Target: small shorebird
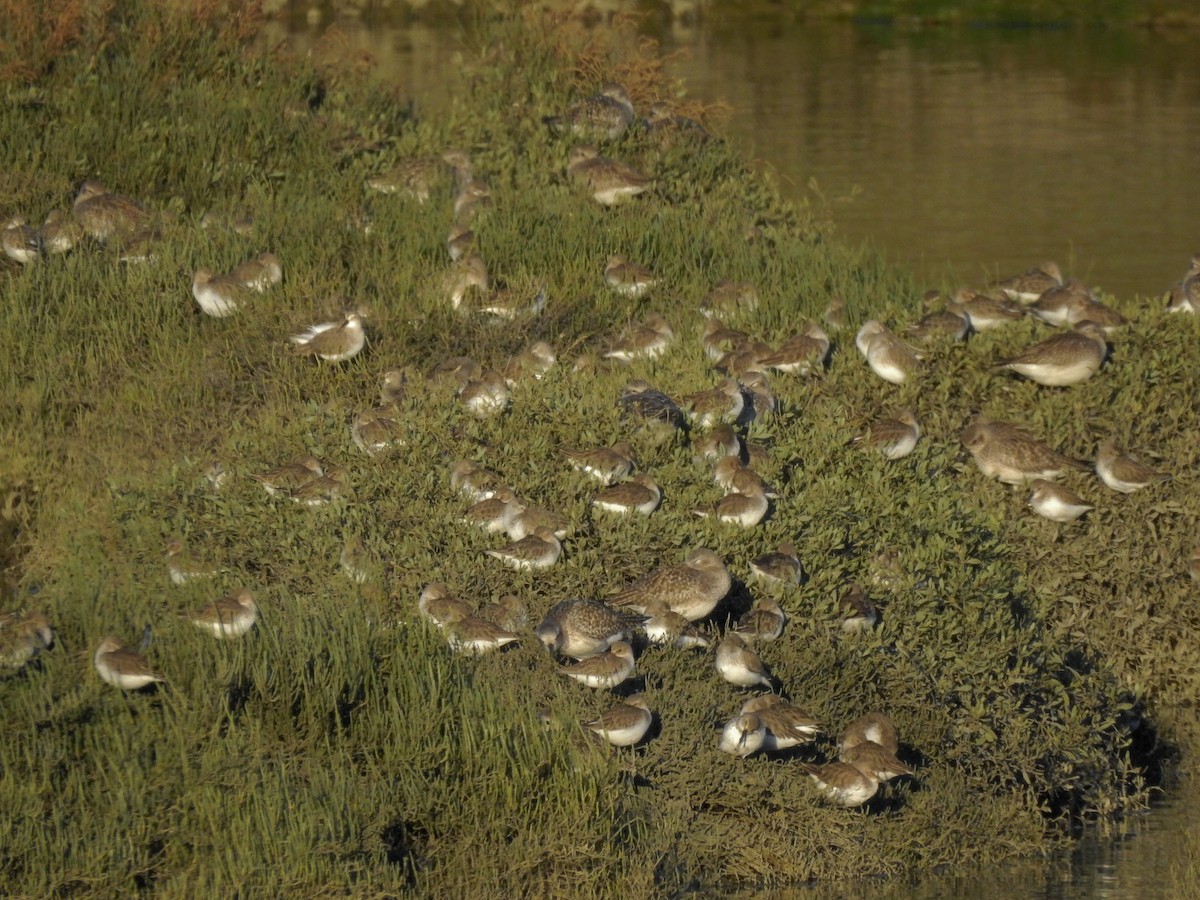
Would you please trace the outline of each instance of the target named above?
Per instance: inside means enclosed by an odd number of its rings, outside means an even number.
[[[787,374],[806,376],[824,371],[830,352],[830,340],[824,329],[815,323],[809,321],[800,333],[789,338],[772,353],[759,360],[763,367]]]
[[[470,460],[460,460],[452,465],[450,472],[451,487],[474,501],[486,499],[492,496],[497,489],[505,486],[500,476]]]
[[[626,384],[617,403],[621,407],[623,416],[635,416],[649,423],[657,423],[676,429],[686,429],[685,417],[677,404],[673,399],[644,380],[636,379]]]
[[[0,237],[0,243],[6,256],[23,265],[37,261],[43,253],[42,235],[38,230],[30,227],[23,216],[15,216],[7,222]]]
[[[535,504],[522,502],[521,507],[513,517],[507,530],[509,536],[513,541],[518,541],[533,533],[540,527],[548,529],[561,541],[571,533],[572,528],[570,520],[563,514]]]
[[[562,656],[583,659],[605,652],[614,642],[631,640],[634,619],[600,601],[591,599],[568,599],[554,605],[534,631],[537,637],[549,650]]]
[[[754,527],[762,521],[769,509],[769,499],[761,479],[743,479],[737,488],[732,490],[713,506],[693,509],[693,514],[702,518],[714,518],[721,522],[737,525],[744,528]],[[751,474],[751,470],[742,470]]]
[[[1078,384],[1092,377],[1100,368],[1109,351],[1103,330],[1093,322],[1086,321],[1075,326],[1074,330],[1055,335],[1028,348],[1016,356],[1000,362],[1000,367],[1009,369],[1041,385],[1058,387]]]
[[[197,560],[187,549],[182,539],[176,536],[169,539],[164,549],[171,581],[177,585],[181,585],[190,580],[197,578],[206,578],[215,577],[220,571],[218,567]]]
[[[490,281],[487,264],[478,253],[473,252],[456,259],[442,279],[442,289],[453,309],[463,308],[469,292],[485,296],[490,290]]]
[[[818,764],[799,762],[800,767],[810,775],[823,795],[840,806],[849,807],[857,806],[869,800],[877,793],[880,781],[849,763],[837,762]]]
[[[718,645],[716,653],[716,667],[723,680],[740,687],[749,687],[764,686],[769,690],[773,689],[772,680],[759,655],[749,647],[740,635],[732,632],[727,634]]]
[[[1069,488],[1044,479],[1035,479],[1030,482],[1031,491],[1027,504],[1041,516],[1059,523],[1068,523],[1076,520],[1095,507],[1087,503]]]
[[[377,576],[381,568],[378,558],[368,550],[361,536],[353,535],[348,537],[339,556],[339,564],[343,572],[353,581],[360,584],[364,584]]]
[[[407,442],[407,435],[394,406],[385,405],[365,410],[356,416],[351,426],[352,441],[359,450],[373,456],[391,447],[404,446]]]
[[[741,706],[741,714],[755,714],[767,730],[763,748],[769,751],[788,749],[797,745],[811,743],[823,730],[820,722],[775,694],[771,693],[751,698]]]
[[[104,682],[124,690],[139,690],[157,682],[164,682],[165,678],[154,670],[140,654],[127,648],[124,643],[114,636],[107,636],[99,644],[93,657],[94,667]]]
[[[875,781],[882,782],[901,776],[913,774],[913,770],[898,759],[893,751],[871,741],[865,741],[840,751],[839,756],[840,760],[853,766]]]
[[[874,627],[878,619],[878,614],[874,605],[866,595],[861,585],[857,583],[852,583],[839,599],[839,612],[843,617],[841,627],[842,631],[848,633],[855,633],[867,631]]]
[[[709,319],[727,315],[732,315],[757,309],[760,301],[757,290],[753,284],[748,282],[734,282],[729,279],[722,279],[701,301],[699,309],[702,315]]]
[[[591,721],[585,722],[584,726],[602,737],[614,746],[621,747],[633,746],[643,739],[653,722],[653,715],[643,694],[639,693],[627,698]]]
[[[1109,488],[1122,493],[1131,493],[1156,483],[1170,480],[1172,476],[1157,471],[1131,456],[1121,453],[1114,439],[1110,438],[1099,444],[1095,464],[1096,473]]]
[[[635,298],[643,296],[658,282],[652,271],[644,266],[631,262],[625,255],[615,254],[609,257],[604,272],[604,279],[609,288],[619,295]]]
[[[508,407],[510,400],[508,385],[503,376],[494,370],[489,369],[484,371],[478,379],[472,380],[463,385],[459,392],[459,399],[469,414],[478,419],[485,420],[504,412]]]
[[[798,585],[803,577],[803,570],[794,544],[786,542],[780,544],[776,550],[762,555],[751,561],[750,568],[753,577],[767,585]]]
[[[207,268],[199,268],[194,274],[192,285],[192,294],[203,313],[215,317],[227,317],[238,311],[244,301],[244,296],[247,289],[243,283],[229,275],[220,275]]]
[[[557,360],[553,347],[547,341],[536,341],[528,346],[520,353],[510,358],[506,363],[502,373],[506,382],[510,387],[520,381],[530,378],[541,380],[554,366]]]
[[[708,548],[696,548],[689,553],[683,564],[662,567],[651,572],[617,592],[609,599],[613,606],[630,607],[642,613],[655,601],[659,600],[669,609],[683,616],[690,621],[696,621],[709,615],[729,591],[732,582],[729,573],[720,557]]]
[[[390,406],[398,410],[408,398],[408,385],[410,378],[410,373],[407,369],[400,367],[395,367],[384,371],[380,377],[380,401],[385,406]]]
[[[873,372],[886,381],[895,384],[903,384],[919,370],[921,356],[878,321],[871,319],[862,326],[856,336],[856,345]]]
[[[547,568],[555,564],[561,556],[562,548],[560,540],[550,528],[540,525],[530,534],[500,549],[484,551],[489,555],[501,560],[508,567],[519,570],[530,570]]]
[[[1007,484],[1019,485],[1038,479],[1053,480],[1069,469],[1086,470],[1088,465],[1062,455],[1034,438],[1020,426],[1004,422],[994,422],[984,417],[979,417],[964,429],[960,438],[962,443],[971,453],[980,471],[987,477],[994,477]]]
[[[663,354],[674,338],[674,332],[663,316],[657,313],[649,313],[642,322],[633,324],[626,328],[614,338],[609,350],[602,355],[606,358],[616,359],[627,362],[639,358],[655,358]]]
[[[82,237],[82,232],[78,224],[67,217],[66,213],[56,209],[48,213],[40,231],[42,249],[49,255],[63,254],[72,250]]]
[[[718,750],[742,758],[747,757],[763,747],[766,737],[766,728],[758,716],[751,713],[740,713],[724,724],[718,744]]]
[[[839,295],[834,295],[829,301],[823,314],[823,320],[830,329],[837,331],[844,329],[848,324],[845,308],[845,298]]]
[[[866,431],[853,439],[851,444],[867,446],[880,452],[887,460],[897,460],[909,455],[915,448],[921,434],[920,424],[912,410],[904,409],[892,417],[877,420],[869,425]]]
[[[683,616],[671,610],[660,600],[656,600],[647,606],[645,612],[646,618],[643,629],[650,643],[658,645],[670,645],[678,649],[705,649],[712,645],[707,634]]]
[[[452,261],[456,261],[469,254],[475,249],[476,234],[472,229],[460,224],[453,224],[447,234],[446,243],[447,249]]]
[[[476,655],[498,649],[520,640],[520,636],[498,625],[491,621],[475,615],[468,614],[448,626],[450,647],[457,652]]]
[[[291,336],[290,341],[296,345],[293,351],[299,355],[312,355],[329,362],[339,362],[351,359],[361,351],[365,343],[365,333],[363,327],[363,317],[357,312],[349,312],[342,321],[325,322],[310,326],[302,332]]]
[[[574,469],[585,473],[607,485],[630,475],[635,465],[633,445],[623,441],[608,447],[585,449],[560,447],[559,452],[571,465]]]
[[[1006,278],[996,283],[996,286],[1012,299],[1026,303],[1030,303],[1038,299],[1045,291],[1063,284],[1062,272],[1056,263],[1048,261],[1023,273]]]
[[[258,617],[258,607],[250,590],[241,588],[184,617],[193,624],[209,631],[217,638],[231,638],[243,635],[253,627]]]
[[[615,83],[608,83],[603,86],[599,93],[586,98],[559,115],[543,117],[543,122],[558,134],[572,134],[589,139],[615,139],[621,136],[633,121],[634,113],[631,101],[624,87]]]
[[[311,507],[323,506],[347,496],[351,493],[346,469],[340,466],[329,466],[322,476],[313,479],[289,492],[286,496],[294,502]]]
[[[89,179],[82,184],[73,205],[74,218],[88,235],[104,244],[114,237],[127,237],[148,226],[150,216],[138,203],[127,197],[109,192],[101,182]]]
[[[479,528],[490,534],[508,533],[514,518],[524,509],[524,505],[512,490],[506,487],[499,487],[489,498],[475,502],[464,514],[461,520],[467,525]]]
[[[768,597],[757,600],[752,608],[739,619],[734,631],[748,641],[756,640],[767,641],[775,640],[781,636],[787,620],[786,614],[777,600]]]
[[[527,623],[528,611],[525,603],[516,596],[511,594],[502,595],[497,601],[480,607],[476,614],[480,618],[490,622],[509,632],[516,632],[523,629]]]
[[[409,196],[423,204],[429,200],[433,188],[443,173],[443,159],[435,156],[404,159],[386,172],[368,178],[365,183],[368,189],[385,194],[394,194],[398,193]]]
[[[473,607],[466,601],[451,593],[447,585],[441,582],[431,582],[422,590],[418,600],[418,611],[421,616],[440,629],[445,629],[475,612]]]
[[[1052,286],[1042,293],[1029,307],[1029,312],[1039,320],[1056,327],[1062,327],[1068,324],[1069,312],[1073,304],[1079,301],[1091,302],[1093,299],[1091,291],[1081,282],[1073,278],[1060,285]]]
[[[265,252],[252,259],[236,266],[228,275],[246,288],[260,293],[264,292],[269,288],[280,283],[282,279],[282,266],[278,256],[269,252]]]
[[[661,490],[653,478],[646,473],[640,473],[628,481],[612,485],[598,492],[592,500],[592,505],[598,509],[625,515],[636,512],[647,516],[653,513],[661,501]]]
[[[718,460],[726,458],[739,458],[743,449],[742,442],[734,430],[732,424],[725,423],[718,426],[708,433],[697,435],[693,441],[696,460]]]
[[[964,288],[953,291],[948,307],[958,311],[967,316],[972,329],[977,332],[993,329],[1019,320],[1027,314],[1024,307],[1009,299],[999,299]]]
[[[22,668],[42,651],[52,646],[54,634],[46,615],[40,612],[0,613],[0,669],[16,671]]]
[[[594,146],[582,145],[574,149],[570,155],[567,170],[568,176],[582,184],[595,201],[605,206],[612,206],[626,199],[647,191],[651,183],[650,178],[626,164],[600,156]]]
[[[701,327],[701,345],[709,359],[715,361],[720,359],[728,353],[751,343],[752,339],[746,332],[731,328],[718,319],[714,318],[705,318]]]
[[[944,309],[927,312],[921,319],[905,327],[905,334],[915,339],[927,342],[937,338],[950,338],[956,341],[965,340],[971,328],[970,320],[964,312],[957,310],[948,304]],[[939,293],[933,292],[926,302],[935,301]]]
[[[635,659],[631,645],[624,641],[617,641],[610,646],[608,650],[574,663],[559,667],[559,671],[592,688],[612,688],[626,680],[635,670]]]
[[[838,739],[839,754],[843,754],[862,743],[871,742],[882,747],[895,754],[899,747],[897,729],[889,716],[880,712],[870,712],[853,721],[844,728]]]
[[[287,496],[304,485],[324,475],[324,468],[320,460],[313,456],[306,455],[293,462],[286,463],[261,474],[254,474],[250,476],[259,482],[270,496],[277,497]]]
[[[725,378],[713,388],[695,393],[681,398],[681,405],[689,419],[693,424],[701,428],[710,428],[716,425],[737,423],[746,407],[745,397],[740,384],[733,378]]]

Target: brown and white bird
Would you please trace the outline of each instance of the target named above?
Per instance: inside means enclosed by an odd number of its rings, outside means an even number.
[[[125,644],[114,636],[106,636],[98,646],[93,657],[94,667],[104,682],[124,690],[139,690],[155,683],[164,682],[165,678],[151,667],[142,655],[127,648]]]
[[[608,83],[603,86],[599,93],[586,98],[559,115],[543,117],[543,122],[558,134],[572,134],[589,139],[604,139],[613,140],[621,136],[635,118],[632,103],[624,87],[616,83]]]
[[[502,548],[484,551],[489,555],[501,560],[506,566],[518,570],[534,570],[547,568],[554,565],[560,557],[562,552],[561,542],[552,529],[540,525],[530,534]]]
[[[878,614],[874,605],[867,596],[861,585],[853,582],[838,600],[839,613],[842,617],[841,630],[847,633],[855,633],[868,631],[873,628],[878,620]]]
[[[842,762],[850,764],[874,780],[880,782],[888,781],[894,778],[913,774],[913,770],[897,758],[894,751],[871,741],[865,741],[839,752],[839,758]]]
[[[56,209],[49,212],[40,230],[41,244],[42,249],[46,254],[55,255],[69,252],[80,240],[83,233],[81,227],[61,210]]]
[[[452,465],[450,471],[450,486],[473,501],[483,500],[492,496],[497,489],[505,486],[499,475],[470,460],[460,460]]]
[[[555,604],[534,631],[537,637],[551,652],[577,659],[583,659],[603,652],[616,642],[631,640],[635,619],[628,615],[600,601],[591,599],[568,599]]]
[[[624,254],[614,254],[608,258],[604,272],[604,279],[609,288],[619,295],[635,298],[640,297],[647,293],[658,281],[653,272],[644,266],[630,261]]]
[[[277,497],[287,496],[305,484],[324,475],[324,465],[314,456],[306,455],[293,462],[289,462],[260,474],[254,474],[250,476],[258,481],[270,496]]]
[[[476,615],[480,618],[490,622],[509,632],[516,632],[524,629],[527,623],[528,613],[526,604],[518,597],[512,594],[505,594],[494,602],[481,606],[477,611]]]
[[[777,694],[769,693],[749,699],[741,707],[741,714],[755,714],[767,730],[762,749],[770,751],[782,750],[803,744],[811,743],[822,731],[821,723],[797,707],[784,700]]]
[[[216,566],[198,559],[190,552],[181,537],[173,536],[167,542],[164,553],[167,560],[168,571],[172,582],[177,585],[181,585],[193,579],[214,577],[222,571]]]
[[[1012,299],[1029,304],[1036,300],[1047,290],[1064,284],[1060,268],[1055,262],[1048,261],[1023,273],[1006,278],[996,283],[996,286]]]
[[[585,473],[607,485],[629,476],[635,466],[634,451],[632,444],[622,441],[611,446],[591,449],[566,447],[560,447],[559,452],[570,464],[574,469]]]
[[[508,533],[514,519],[525,507],[512,490],[506,487],[498,487],[490,497],[476,502],[464,513],[462,520],[467,525],[481,529],[490,534]]]
[[[1031,492],[1028,499],[1028,506],[1040,515],[1053,521],[1065,524],[1076,520],[1094,508],[1067,487],[1042,479],[1036,479],[1030,482]]]
[[[766,729],[760,718],[752,713],[740,713],[729,720],[723,727],[718,743],[719,750],[741,758],[748,757],[763,747],[766,737]]]
[[[662,494],[661,489],[651,476],[646,473],[640,473],[628,481],[608,486],[596,494],[591,502],[595,508],[624,515],[628,515],[635,512],[647,516],[653,513],[660,503]]]
[[[229,276],[248,289],[261,293],[282,281],[282,265],[278,256],[269,252],[265,252],[252,259],[242,263],[230,271]]]
[[[805,376],[823,371],[828,362],[830,351],[830,340],[823,328],[813,322],[807,322],[801,333],[788,339],[771,354],[759,360],[763,367],[787,374],[794,374]]]
[[[709,428],[719,424],[729,424],[737,422],[742,415],[746,406],[745,397],[737,380],[733,378],[725,378],[713,388],[682,397],[681,404],[691,422],[701,428]]]
[[[72,212],[76,221],[90,237],[106,244],[110,239],[128,237],[149,225],[150,216],[138,203],[128,197],[111,193],[100,181],[88,180],[82,184],[74,202]]]
[[[192,294],[202,312],[213,317],[227,317],[238,311],[244,302],[247,289],[243,283],[229,275],[217,274],[207,268],[199,268],[194,274],[192,285]]]
[[[1018,425],[1004,422],[995,422],[980,416],[964,429],[960,439],[965,448],[970,451],[978,468],[987,477],[994,477],[1007,484],[1020,485],[1037,479],[1054,480],[1069,469],[1086,470],[1088,465],[1063,455],[1039,441]]]
[[[1086,321],[1079,324],[1071,331],[1055,335],[1028,348],[1016,356],[1000,362],[999,366],[1015,372],[1039,384],[1056,387],[1078,384],[1090,378],[1098,372],[1108,353],[1104,331],[1094,323]]]
[[[1009,299],[999,299],[964,288],[960,288],[953,293],[948,307],[960,312],[968,317],[972,330],[979,332],[991,330],[1022,319],[1026,313],[1025,307]]]
[[[612,605],[618,607],[630,607],[642,613],[656,600],[660,601],[669,609],[683,616],[690,621],[696,621],[709,615],[726,595],[731,587],[731,578],[720,556],[706,548],[698,548],[691,551],[682,564],[665,566],[651,572],[619,591],[609,598]]]
[[[54,634],[46,614],[39,612],[12,612],[0,614],[0,668],[17,672],[44,650],[50,647],[54,640]]]
[[[780,637],[788,618],[778,600],[768,597],[757,600],[752,608],[739,619],[733,630],[747,641],[771,641]]]
[[[570,155],[567,170],[568,176],[582,185],[594,200],[604,206],[612,206],[624,200],[645,192],[650,188],[651,179],[635,169],[623,163],[600,156],[594,146],[582,145],[575,148]]]
[[[549,529],[559,540],[563,540],[571,533],[572,527],[570,519],[563,514],[532,503],[523,503],[521,508],[513,518],[508,530],[509,537],[515,542],[535,532],[539,527]]]
[[[1079,301],[1090,302],[1094,300],[1091,291],[1079,280],[1072,278],[1061,284],[1050,287],[1039,296],[1029,307],[1029,312],[1039,320],[1056,327],[1063,327],[1069,324],[1070,308]]]
[[[712,645],[708,635],[693,623],[681,615],[669,609],[663,601],[657,600],[646,606],[643,629],[650,643],[663,646],[670,645],[678,649],[705,649]]]
[[[448,641],[451,648],[457,652],[474,655],[479,655],[521,640],[519,635],[477,615],[469,614],[448,625]]]
[[[720,522],[748,528],[758,525],[764,518],[769,510],[770,505],[765,487],[760,479],[742,479],[742,484],[736,489],[732,490],[713,506],[693,509],[693,514],[702,518],[713,518]]]
[[[893,384],[903,384],[919,371],[921,356],[877,320],[867,320],[856,335],[856,345],[860,352],[866,359],[870,369],[881,378]]]
[[[852,444],[871,448],[881,453],[887,460],[897,460],[909,455],[915,448],[921,434],[920,424],[912,410],[904,409],[894,416],[877,420],[869,425],[864,433],[857,436],[852,440]]]
[[[1095,471],[1107,486],[1116,491],[1128,494],[1157,483],[1170,480],[1170,475],[1157,471],[1134,458],[1121,452],[1113,438],[1109,438],[1099,445],[1095,463]]]
[[[510,401],[510,393],[507,382],[501,374],[492,369],[484,371],[478,379],[472,380],[463,385],[459,392],[459,399],[469,414],[478,419],[485,420],[498,415],[508,408]]]
[[[241,588],[192,613],[185,616],[193,624],[208,631],[218,638],[232,638],[242,636],[254,626],[258,617],[258,607],[251,591],[245,588]]]
[[[610,347],[602,356],[627,362],[638,358],[656,358],[662,355],[670,345],[674,338],[674,332],[663,316],[657,313],[649,313],[642,322],[632,324],[620,332],[613,340]]]
[[[510,387],[529,378],[540,380],[553,368],[557,360],[555,351],[547,341],[536,341],[514,356],[509,358],[503,368],[503,375],[506,382]]]
[[[773,690],[773,683],[770,675],[758,654],[752,649],[738,633],[727,633],[718,645],[716,655],[716,668],[723,679],[739,687],[751,687],[762,686]]]
[[[610,646],[608,650],[571,664],[559,667],[560,672],[573,678],[586,686],[594,688],[612,688],[623,682],[635,671],[635,660],[632,648],[626,641],[617,641]]]
[[[634,746],[644,738],[653,723],[653,714],[644,695],[638,692],[601,714],[598,718],[584,723],[585,727],[602,737],[611,744],[618,747]]]
[[[351,311],[340,321],[323,322],[310,326],[302,332],[291,336],[290,341],[295,345],[294,352],[298,355],[315,356],[329,362],[341,362],[351,359],[361,351],[365,344],[365,332],[363,326],[363,318],[357,311]]]
[[[418,600],[418,611],[421,616],[440,629],[445,629],[475,612],[471,604],[450,592],[448,586],[441,582],[431,582],[422,590]]]
[[[862,743],[871,742],[885,748],[894,754],[899,750],[898,733],[892,718],[883,713],[874,711],[860,717],[847,725],[841,733],[838,739],[839,754],[843,754]]]
[[[372,456],[376,455],[391,447],[404,446],[407,442],[406,430],[393,405],[384,405],[359,412],[350,426],[352,441],[358,449]]]
[[[757,557],[750,562],[751,573],[754,578],[767,585],[798,585],[803,577],[803,569],[794,544],[786,542],[780,544],[776,550]]]
[[[15,216],[6,223],[0,236],[0,243],[6,256],[23,265],[27,265],[38,260],[43,252],[42,235],[38,230],[28,225],[27,220],[22,216]]]
[[[748,282],[735,282],[729,279],[721,279],[715,287],[701,300],[699,308],[702,315],[708,318],[717,318],[727,316],[734,316],[757,309],[759,302],[759,295],[755,286]]]
[[[686,429],[685,418],[677,403],[669,396],[642,379],[636,379],[626,384],[618,401],[623,417],[636,417],[648,424],[661,425],[671,429]]]
[[[693,440],[693,447],[697,461],[710,460],[718,460],[730,457],[735,458],[740,457],[743,450],[743,444],[731,424],[726,423],[720,425],[706,433],[696,435]]]
[[[343,466],[332,465],[327,468],[322,476],[309,481],[289,492],[286,496],[295,503],[310,507],[320,507],[345,498],[352,493],[347,470]]]

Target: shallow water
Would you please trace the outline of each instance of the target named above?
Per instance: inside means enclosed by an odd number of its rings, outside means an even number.
[[[1181,276],[1200,241],[1191,222],[1193,186],[1200,174],[1200,62],[1161,35],[1130,31],[969,30],[914,31],[842,25],[776,24],[761,20],[713,23],[685,31],[646,24],[667,50],[689,51],[672,65],[693,96],[732,105],[727,131],[757,161],[776,170],[783,190],[797,199],[812,198],[810,178],[833,207],[832,214],[842,239],[870,242],[895,265],[910,266],[930,286],[973,283],[1054,257],[1069,271],[1119,296],[1157,296]],[[1143,898],[1167,895],[1170,869],[1187,851],[1187,840],[1198,824],[1195,788],[1186,787],[1152,812],[1128,822],[1118,838],[1089,835],[1069,854],[994,871],[941,874],[903,883],[887,882],[801,890],[801,897]],[[464,33],[452,25],[365,26],[353,19],[340,22],[348,47],[369,51],[419,114],[433,112],[451,88]],[[279,26],[272,37],[310,43],[330,19],[309,23],[300,17]]]

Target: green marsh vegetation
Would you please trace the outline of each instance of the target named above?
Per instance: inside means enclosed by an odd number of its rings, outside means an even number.
[[[255,16],[229,20],[222,9],[66,5],[42,21],[7,17],[1,178],[6,204],[33,220],[68,205],[85,177],[141,199],[164,223],[154,262],[126,265],[97,244],[2,273],[4,608],[43,608],[57,630],[56,646],[0,685],[0,828],[8,836],[0,883],[16,894],[457,894],[641,895],[718,882],[774,883],[901,874],[1046,852],[1083,818],[1112,822],[1146,804],[1164,754],[1155,732],[1191,752],[1198,678],[1196,588],[1185,572],[1198,518],[1195,317],[1163,315],[1157,298],[1108,298],[1131,319],[1100,376],[1074,389],[1048,390],[992,373],[991,363],[1043,334],[1033,323],[932,350],[926,374],[902,389],[871,376],[852,344],[862,320],[914,321],[924,287],[830,238],[820,210],[792,209],[722,141],[659,143],[634,129],[603,151],[655,175],[651,195],[607,211],[584,199],[562,174],[573,141],[548,134],[540,119],[611,79],[626,84],[638,109],[676,94],[651,51],[627,35],[537,13],[483,22],[452,104],[436,110],[371,77],[370,60],[344,54],[336,30],[304,61],[254,43]],[[651,742],[631,753],[578,747],[572,725],[606,709],[612,698],[564,679],[530,633],[515,651],[458,658],[414,616],[419,590],[433,579],[480,603],[516,592],[535,621],[557,600],[608,593],[699,545],[715,548],[743,580],[749,560],[787,539],[795,542],[809,578],[783,600],[792,621],[762,656],[793,699],[836,730],[869,709],[890,712],[918,776],[890,785],[866,811],[827,807],[791,760],[720,755],[716,728],[746,697],[717,678],[710,655],[645,649],[637,673],[659,719]],[[763,474],[780,488],[770,519],[745,532],[691,516],[719,493],[686,444],[652,440],[619,418],[616,397],[637,376],[679,396],[718,380],[698,345],[699,301],[722,278],[755,283],[762,303],[733,324],[777,344],[840,294],[850,318],[824,378],[772,378],[782,412],[749,430],[771,453]],[[1024,421],[1058,448],[1086,459],[1109,430],[1178,476],[1167,485],[1120,497],[1085,475],[1070,483],[1098,506],[1083,522],[1062,529],[1024,510],[1025,493],[984,479],[960,450],[957,434],[976,411]],[[545,312],[504,326],[452,313],[441,292],[453,189],[448,175],[429,200],[367,194],[363,181],[405,158],[466,149],[495,199],[474,230],[494,277],[519,290],[546,286]],[[396,365],[421,374],[450,354],[497,366],[536,338],[552,343],[561,361],[541,382],[519,382],[506,415],[481,423],[419,378],[406,414],[408,445],[369,458],[353,447],[348,423],[377,399],[379,374]],[[501,543],[458,522],[468,503],[449,487],[449,462],[480,461],[533,501],[568,514],[575,526],[560,564],[542,573],[512,573],[481,552]],[[592,517],[589,486],[556,455],[559,444],[598,445],[633,439],[642,467],[664,486],[664,506],[646,521]],[[195,268],[226,269],[267,249],[284,260],[284,283],[225,320],[202,317],[189,292]],[[353,496],[312,510],[269,498],[249,476],[307,452],[349,468]],[[371,308],[367,351],[337,367],[293,356],[286,336],[341,310],[343,295]],[[667,315],[679,337],[660,360],[573,372],[569,361],[652,309]],[[90,665],[93,647],[108,632],[132,641],[151,624],[148,658],[169,680],[157,693],[125,696],[101,683]],[[217,642],[177,617],[244,583],[262,608],[259,625],[241,641]],[[900,561],[895,582],[871,590],[883,617],[872,633],[849,637],[838,629],[837,595],[890,548]],[[866,420],[909,404],[926,432],[913,455],[896,463],[845,446]],[[601,274],[612,252],[652,266],[664,285],[638,301],[611,295]],[[217,578],[171,585],[162,551],[172,534],[224,570]],[[383,561],[381,577],[359,586],[339,571],[338,553],[353,534]],[[208,211],[254,217],[250,235],[198,225]],[[201,474],[214,457],[232,473],[219,492]],[[738,587],[717,618],[743,610],[754,590]],[[544,730],[535,714],[545,706],[562,727]]]

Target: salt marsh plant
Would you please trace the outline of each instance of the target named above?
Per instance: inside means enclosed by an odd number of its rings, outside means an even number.
[[[140,198],[162,224],[151,262],[125,263],[97,244],[5,271],[0,341],[7,607],[44,608],[58,633],[55,648],[1,683],[0,830],[8,835],[0,882],[18,894],[461,894],[637,896],[684,886],[848,878],[992,862],[1066,841],[1065,821],[1118,815],[1147,801],[1141,742],[1158,726],[1190,750],[1198,655],[1181,637],[1198,624],[1182,567],[1200,504],[1187,473],[1196,466],[1194,319],[1115,297],[1134,324],[1117,340],[1107,369],[1065,393],[998,377],[989,364],[1035,335],[1033,324],[935,349],[920,383],[895,389],[870,377],[844,331],[826,376],[773,380],[781,411],[747,433],[770,452],[762,471],[780,493],[763,525],[743,531],[696,519],[689,510],[712,501],[711,477],[680,436],[661,440],[621,417],[616,401],[628,379],[642,377],[679,396],[717,380],[698,343],[699,303],[721,277],[755,284],[761,304],[734,324],[777,344],[841,295],[851,322],[915,319],[921,289],[865,251],[832,244],[807,210],[789,207],[720,139],[685,138],[666,146],[635,128],[605,150],[656,173],[651,196],[608,210],[581,197],[563,175],[571,140],[550,135],[540,120],[607,79],[623,79],[638,108],[670,94],[657,61],[622,32],[590,31],[568,19],[531,15],[481,23],[450,105],[431,114],[335,55],[305,60],[251,46],[207,10],[197,19],[147,5],[58,50],[50,63],[11,73],[2,116],[3,196],[31,219],[66,205],[86,177]],[[761,655],[791,696],[834,730],[872,708],[890,712],[917,773],[862,813],[824,806],[789,758],[737,760],[717,751],[717,728],[743,701],[704,655],[649,648],[638,657],[638,679],[659,719],[651,741],[632,753],[578,742],[575,724],[601,712],[608,700],[565,680],[528,630],[515,650],[476,658],[456,656],[415,614],[421,587],[436,579],[480,603],[515,592],[538,618],[566,596],[601,597],[697,546],[715,547],[739,580],[715,624],[749,607],[748,561],[785,540],[795,544],[808,580],[784,599],[790,625]],[[1021,495],[980,476],[961,454],[956,435],[977,409],[1026,421],[1072,455],[1089,456],[1101,432],[1156,450],[1179,477],[1166,488],[1113,498],[1088,485],[1097,509],[1075,527],[1026,516]],[[366,194],[365,179],[403,160],[454,148],[468,151],[494,202],[473,225],[495,278],[515,289],[544,287],[545,311],[503,324],[453,313],[441,292],[453,186],[448,177],[428,199]],[[510,572],[483,553],[497,544],[458,521],[467,505],[449,486],[449,463],[465,457],[492,468],[526,498],[567,515],[573,525],[560,563],[539,573]],[[478,422],[423,374],[450,354],[495,367],[538,338],[557,348],[560,363],[542,379],[517,382],[505,415]],[[589,487],[557,454],[560,444],[605,446],[626,438],[665,492],[651,517],[592,518]],[[227,319],[202,317],[189,294],[195,268],[226,269],[267,249],[284,260],[284,282]],[[349,493],[314,509],[271,497],[249,476],[306,453],[348,469]],[[380,373],[398,365],[413,373],[403,445],[367,456],[350,439],[354,414],[377,403]],[[347,306],[368,306],[368,347],[346,364],[326,365],[288,353],[286,336]],[[150,625],[147,655],[167,682],[146,697],[103,686],[87,663],[104,633],[135,640]],[[678,339],[663,357],[630,365],[570,364],[601,349],[604,335],[654,309],[673,323]],[[219,642],[177,617],[243,585],[254,590],[260,620],[243,639]],[[910,405],[925,427],[916,451],[898,463],[847,446],[866,420]],[[616,296],[603,283],[604,262],[616,252],[651,266],[664,284],[641,299]],[[883,614],[875,630],[853,636],[839,629],[837,596],[853,580],[870,583]],[[172,586],[162,550],[177,535],[222,571]],[[359,585],[338,567],[348,534],[380,561],[380,577]],[[208,212],[253,218],[250,234],[199,225]],[[218,491],[204,475],[215,458],[230,475]],[[215,39],[192,41],[198,21]]]

